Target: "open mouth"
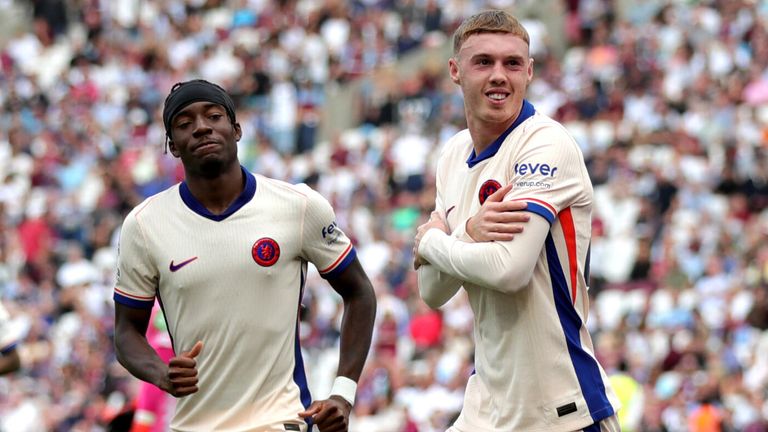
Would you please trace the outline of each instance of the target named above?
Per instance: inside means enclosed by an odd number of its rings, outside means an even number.
[[[486,93],[486,97],[490,99],[491,101],[496,102],[502,102],[506,100],[509,96],[510,94],[506,92],[491,91]]]

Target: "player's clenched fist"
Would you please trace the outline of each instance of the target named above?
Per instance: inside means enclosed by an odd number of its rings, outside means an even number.
[[[203,347],[203,343],[199,340],[192,349],[170,359],[168,366],[168,372],[165,380],[159,387],[163,390],[176,397],[183,397],[198,391],[198,373],[196,368],[197,362],[195,358],[199,355]]]
[[[297,415],[304,418],[311,417],[313,422],[318,428],[320,432],[347,432],[349,425],[349,418],[352,406],[349,402],[339,396],[334,395],[325,400],[315,401],[311,404],[309,408]]]

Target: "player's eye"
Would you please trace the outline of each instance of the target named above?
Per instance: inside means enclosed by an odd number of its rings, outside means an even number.
[[[209,114],[209,119],[213,120],[214,121],[221,119],[223,116],[223,115],[219,113],[215,113],[210,115]]]

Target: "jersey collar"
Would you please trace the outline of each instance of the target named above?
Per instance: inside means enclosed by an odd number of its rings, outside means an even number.
[[[256,190],[256,180],[254,175],[241,166],[241,168],[246,180],[245,188],[233,203],[222,213],[217,215],[212,213],[206,208],[194,197],[185,181],[182,182],[179,189],[181,198],[188,208],[199,215],[214,221],[221,221],[233,214],[251,200],[255,194]]]
[[[478,155],[475,154],[474,148],[466,162],[470,169],[479,163],[494,156],[498,151],[506,138],[515,128],[535,113],[535,109],[532,104],[525,100],[523,100],[523,104],[520,113],[517,118],[510,127],[506,130],[488,147]]]

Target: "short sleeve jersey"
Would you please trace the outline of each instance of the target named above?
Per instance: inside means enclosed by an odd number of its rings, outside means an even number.
[[[113,296],[116,302],[135,308],[151,308],[156,296],[161,304],[175,352],[188,351],[198,340],[205,344],[198,358],[199,392],[179,399],[171,427],[175,430],[292,430],[295,424],[306,430],[307,424],[296,415],[311,403],[298,338],[298,316],[308,262],[314,263],[323,277],[332,278],[344,270],[354,259],[355,251],[349,239],[336,224],[333,209],[325,199],[305,185],[293,185],[249,173],[243,169],[247,184],[238,199],[221,215],[210,214],[193,196],[184,182],[143,201],[127,216],[121,230],[117,281]]]
[[[513,183],[514,187],[504,199],[526,201],[528,211],[546,219],[552,227],[541,250],[530,250],[539,256],[529,285],[520,291],[510,294],[481,287],[467,280],[463,284],[475,316],[474,336],[476,344],[475,359],[476,372],[468,384],[462,414],[456,424],[462,431],[494,432],[499,431],[572,431],[581,429],[613,414],[619,406],[602,368],[596,360],[586,323],[589,307],[587,290],[593,190],[581,152],[576,143],[561,124],[539,113],[526,100],[518,120],[487,149],[477,156],[468,130],[457,133],[447,144],[437,167],[437,210],[446,215],[449,229],[462,236],[462,223],[477,212],[486,198],[504,185]]]

